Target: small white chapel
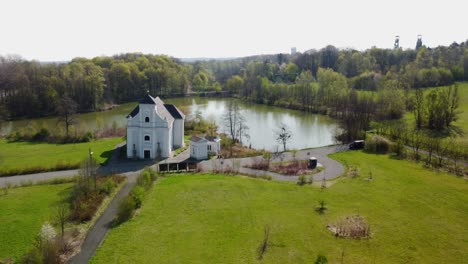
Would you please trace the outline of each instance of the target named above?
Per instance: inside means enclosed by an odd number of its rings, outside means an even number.
[[[127,158],[144,159],[166,158],[172,156],[172,151],[177,148],[184,147],[184,125],[185,115],[175,106],[171,104],[165,104],[159,97],[153,98],[148,92],[135,108],[127,117]]]

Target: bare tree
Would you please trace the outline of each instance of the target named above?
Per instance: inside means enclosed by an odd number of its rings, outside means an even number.
[[[91,178],[93,179],[94,183],[94,188],[96,188],[96,180],[98,165],[97,161],[92,157],[92,153],[90,150],[89,158],[85,158],[82,162],[80,167],[79,174],[82,178],[80,180],[88,187],[86,188],[90,188],[90,182]]]
[[[74,124],[76,123],[75,115],[78,107],[77,103],[71,98],[66,94],[59,100],[57,107],[56,106],[56,111],[59,116],[58,123],[63,122],[65,125],[66,131],[66,135],[68,138],[69,132],[69,127]]]
[[[242,137],[249,138],[248,131],[248,127],[246,123],[245,119],[240,112],[239,104],[235,101],[230,101],[227,106],[227,111],[223,114],[222,119],[223,124],[231,140],[230,144],[230,154],[232,157],[232,146],[237,142],[242,143]]]
[[[229,136],[234,143],[238,138],[240,113],[240,109],[238,103],[235,101],[230,101],[227,106],[226,112],[223,114],[222,118],[223,124],[228,132]]]
[[[57,223],[60,226],[61,230],[61,235],[63,238],[64,234],[64,228],[68,218],[69,214],[69,209],[67,204],[65,203],[61,203],[56,207],[55,218],[55,219]]]
[[[283,151],[286,151],[286,146],[292,137],[292,133],[285,123],[280,123],[276,132],[275,133],[277,142],[283,145]]]
[[[248,140],[250,139],[250,135],[248,133],[249,128],[246,124],[245,118],[241,115],[239,115],[238,133],[237,133],[239,137],[239,143],[241,144],[243,143],[242,139],[243,137],[247,139]]]

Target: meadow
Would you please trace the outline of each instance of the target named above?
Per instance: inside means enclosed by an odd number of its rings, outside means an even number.
[[[10,142],[0,138],[0,175],[17,174],[22,174],[30,172],[35,172],[51,170],[77,168],[82,160],[89,157],[89,148],[93,153],[93,157],[100,163],[105,163],[111,157],[114,147],[125,139],[119,138],[106,138],[84,143],[55,144],[30,142]]]
[[[60,184],[56,185],[40,185],[8,189],[8,194],[0,193],[0,260],[8,258],[12,258],[18,261],[32,246],[35,238],[45,221],[53,224],[53,218],[55,206],[67,196],[71,190],[72,184]]]
[[[332,157],[342,162],[347,166],[356,166],[359,176],[355,177],[344,176],[338,179],[335,184],[323,190],[313,185],[300,186],[290,182],[267,181],[243,177],[208,174],[182,174],[170,176],[158,181],[146,197],[140,210],[132,220],[117,227],[110,232],[90,263],[301,263],[313,263],[319,254],[326,256],[330,263],[461,263],[468,258],[468,230],[465,225],[468,214],[468,185],[465,179],[451,175],[426,169],[414,162],[395,159],[391,156],[369,154],[359,151],[332,154]],[[365,218],[370,226],[371,238],[356,240],[335,237],[326,227],[348,216],[357,214]],[[270,230],[266,251],[260,261],[258,250],[264,238],[264,231],[266,227]],[[325,203],[325,213],[320,214],[315,211],[322,199]]]

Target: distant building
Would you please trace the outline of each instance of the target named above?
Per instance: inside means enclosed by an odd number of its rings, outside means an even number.
[[[146,94],[133,111],[127,117],[127,158],[133,158],[146,159],[165,158],[170,157],[174,148],[184,147],[184,125],[185,115],[175,106],[171,104],[166,104],[158,97],[154,98],[150,95]]]
[[[297,51],[296,47],[292,47],[291,50],[291,55],[295,55],[297,52]]]
[[[220,143],[221,139],[218,137],[209,136],[203,137],[192,136],[190,139],[190,157],[197,160],[203,160],[208,159],[209,155],[210,154],[215,155],[219,155],[220,153],[221,148]]]

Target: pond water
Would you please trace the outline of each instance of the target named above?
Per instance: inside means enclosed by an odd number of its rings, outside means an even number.
[[[324,146],[333,144],[333,136],[337,126],[335,121],[326,116],[307,113],[299,111],[262,105],[239,102],[241,113],[246,118],[246,123],[249,128],[250,140],[244,140],[244,145],[251,145],[253,148],[274,150],[279,145],[275,138],[275,132],[279,123],[283,123],[287,125],[292,132],[293,136],[287,146],[290,150],[291,148],[299,149]],[[175,98],[163,100],[167,103],[175,104],[183,111],[190,114],[200,111],[203,117],[207,119],[216,121],[219,127],[219,132],[225,131],[221,120],[227,106],[228,101],[236,99],[224,98]],[[78,127],[81,131],[92,130],[105,126],[110,127],[114,122],[119,126],[126,126],[126,117],[136,105],[138,103],[127,103],[119,106],[111,110],[103,112],[86,113],[77,115]],[[5,134],[22,129],[24,130],[33,127],[37,128],[42,126],[47,127],[51,130],[63,130],[63,125],[57,123],[57,118],[51,117],[46,118],[32,119],[6,122],[0,128],[0,132]]]

